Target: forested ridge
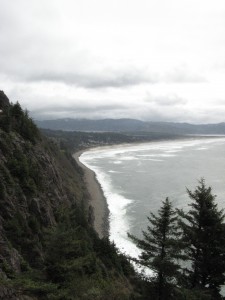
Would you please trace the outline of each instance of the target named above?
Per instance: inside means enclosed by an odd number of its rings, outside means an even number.
[[[83,178],[83,172],[71,156],[72,144],[67,144],[65,139],[61,140],[61,134],[56,138],[48,139],[39,131],[26,111],[22,109],[19,103],[11,104],[4,93],[0,90],[0,299],[63,299],[149,299],[164,300],[169,299],[182,300],[215,300],[224,299],[219,292],[225,280],[225,232],[224,213],[217,208],[216,201],[211,189],[202,178],[194,191],[187,190],[190,200],[189,211],[175,210],[167,197],[156,215],[149,213],[149,226],[143,232],[143,239],[127,234],[143,252],[138,259],[123,256],[107,238],[100,239],[92,227],[91,203],[89,203],[87,191]],[[154,271],[154,276],[146,278],[143,274],[136,274],[130,261],[133,261]]]
[[[125,118],[121,119],[101,119],[97,120],[89,119],[79,119],[65,118],[67,119],[43,120],[35,120],[36,124],[41,128],[51,129],[56,130],[72,131],[93,132],[116,132],[125,133],[130,132],[134,133],[142,132],[146,134],[151,133],[149,134],[156,133],[159,135],[175,135],[198,134],[225,134],[225,123],[209,124],[197,124],[185,123],[163,122],[153,122],[143,121],[135,119],[129,119]]]

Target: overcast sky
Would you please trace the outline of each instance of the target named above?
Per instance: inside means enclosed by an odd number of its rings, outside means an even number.
[[[153,121],[173,121],[199,123],[225,122],[225,0],[73,0],[0,0],[0,89],[5,91],[12,102],[19,101],[23,108],[28,109],[33,117],[45,119],[66,117],[79,118],[135,118]]]

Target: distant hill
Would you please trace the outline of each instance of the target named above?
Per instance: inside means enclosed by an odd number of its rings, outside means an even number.
[[[225,134],[225,123],[211,124],[200,124],[196,125],[187,123],[159,122],[145,122],[140,120],[132,119],[104,119],[100,120],[80,119],[71,119],[65,118],[67,119],[45,120],[40,121],[38,120],[35,121],[38,127],[48,129],[54,130],[75,131],[98,132],[151,132],[160,133],[177,134],[181,135],[186,134]]]

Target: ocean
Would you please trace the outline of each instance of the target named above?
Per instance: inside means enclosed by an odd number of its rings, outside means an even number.
[[[140,251],[127,236],[128,232],[138,237],[142,237],[142,230],[145,230],[148,224],[147,216],[151,212],[156,213],[161,206],[163,200],[168,196],[174,207],[182,208],[187,211],[190,201],[186,189],[194,190],[201,178],[205,179],[206,186],[211,186],[213,194],[217,195],[216,199],[219,208],[225,207],[225,136],[221,137],[198,137],[190,139],[163,141],[152,142],[141,144],[120,145],[107,147],[100,147],[88,150],[80,156],[80,161],[89,168],[94,171],[107,200],[108,206],[110,212],[109,221],[110,229],[109,227],[110,240],[114,242],[120,251],[135,257],[139,255]]]

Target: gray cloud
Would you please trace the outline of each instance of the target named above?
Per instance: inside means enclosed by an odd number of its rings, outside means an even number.
[[[34,81],[56,81],[62,82],[66,84],[71,84],[82,87],[89,88],[98,88],[117,87],[119,88],[129,86],[137,85],[145,83],[156,83],[156,78],[147,74],[144,70],[129,69],[125,70],[117,70],[115,71],[106,69],[99,72],[88,74],[89,73],[84,74],[83,72],[78,73],[72,72],[68,72],[64,73],[63,71],[59,73],[55,72],[50,73],[46,72],[42,74],[37,75],[35,74],[29,77],[29,80]]]
[[[103,100],[97,104],[88,100],[76,99],[70,106],[66,106],[62,103],[57,105],[50,105],[36,109],[36,108],[31,111],[33,117],[37,119],[49,119],[69,117],[72,118],[88,118],[92,119],[113,118],[131,118],[155,121],[173,121],[178,120],[183,115],[189,118],[194,114],[188,113],[188,109],[183,104],[187,103],[185,100],[176,96],[166,98],[165,96],[159,97],[150,96],[151,101],[146,100],[147,98],[137,104],[136,102],[118,104],[114,101],[107,101],[107,99]],[[177,105],[181,105],[182,106],[177,110]],[[99,104],[104,103],[106,104]]]
[[[92,118],[115,117],[129,117],[153,120],[167,120],[186,121],[195,120],[199,122],[210,120],[222,120],[224,114],[224,39],[224,4],[223,0],[215,6],[208,0],[203,6],[187,0],[189,8],[186,12],[185,6],[178,0],[174,0],[174,10],[162,10],[163,0],[153,5],[151,1],[146,1],[146,9],[137,1],[130,0],[129,12],[125,1],[121,1],[119,8],[111,2],[100,0],[96,3],[90,0],[85,1],[79,0],[50,0],[43,2],[35,0],[0,0],[0,89],[5,90],[12,101],[18,100],[36,116],[63,117],[74,116]],[[145,97],[146,90],[151,93]],[[199,14],[201,14],[201,21],[199,24]],[[202,75],[203,69],[208,71]]]
[[[117,67],[113,66],[110,61],[103,60],[99,57],[91,53],[91,49],[87,49],[83,44],[75,39],[71,43],[71,35],[68,36],[59,30],[58,36],[53,27],[49,27],[49,22],[41,11],[40,20],[37,18],[32,19],[32,13],[37,12],[29,7],[30,15],[25,12],[26,1],[22,1],[23,6],[19,7],[6,3],[0,13],[1,24],[0,29],[0,73],[15,81],[31,82],[48,81],[62,82],[68,85],[74,85],[86,88],[98,89],[110,87],[117,88],[128,87],[143,84],[153,84],[163,82],[169,83],[173,82],[182,83],[197,83],[205,81],[205,78],[188,70],[186,66],[177,67],[167,73],[163,72],[159,72],[149,71],[149,66],[145,67],[138,66],[133,62],[127,64],[126,60]],[[55,19],[53,24],[57,24],[57,19]],[[60,12],[56,11],[56,16]]]
[[[81,71],[76,72],[72,70],[70,71],[66,71],[62,68],[61,70],[44,71],[37,70],[37,72],[28,74],[25,76],[25,80],[30,81],[49,81],[62,82],[69,85],[71,84],[87,88],[102,88],[113,87],[118,88],[137,85],[148,83],[152,84],[161,83],[198,83],[207,82],[206,78],[197,74],[192,73],[184,68],[177,68],[171,71],[164,74],[150,73],[144,68],[139,68],[128,66],[124,66],[121,68],[116,70],[106,66],[99,70],[90,70],[85,72],[82,68],[79,63],[73,67]],[[50,70],[52,66],[48,66],[48,70]]]
[[[85,46],[85,42],[81,42],[76,35],[71,41],[71,34],[68,34],[69,27],[63,31],[60,27],[54,28],[60,21],[61,15],[58,9],[58,4],[53,5],[53,1],[45,6],[49,14],[45,14],[38,4],[33,1],[31,5],[26,8],[27,0],[20,0],[21,5],[13,5],[5,1],[0,12],[0,74],[14,81],[27,82],[27,83],[45,81],[61,82],[68,85],[73,85],[86,88],[97,89],[111,87],[118,88],[127,87],[144,83],[153,83],[157,82],[157,75],[149,73],[145,67],[138,67],[125,61],[116,67],[110,62],[100,56],[93,54],[92,51]],[[38,13],[38,19],[35,14]]]
[[[149,71],[149,67],[137,66],[133,63],[127,64],[126,60],[119,67],[112,66],[110,61],[101,60],[101,58],[94,55],[80,43],[75,40],[71,41],[71,37],[64,36],[61,32],[57,35],[49,32],[48,24],[45,19],[43,23],[39,24],[36,17],[33,21],[21,8],[18,17],[15,10],[12,5],[5,5],[6,12],[0,14],[1,19],[0,36],[0,72],[4,75],[13,80],[27,82],[51,81],[62,82],[68,85],[74,85],[86,88],[98,89],[110,87],[119,88],[133,86],[143,84],[153,84],[162,82],[195,83],[206,81],[203,77],[191,72],[184,66],[178,67],[169,72],[165,73],[153,72]],[[32,22],[31,27],[24,21]],[[48,30],[44,31],[46,25]],[[39,32],[38,26],[41,27]],[[22,19],[25,15],[25,20]]]
[[[150,95],[152,94],[147,94],[146,98],[144,100],[145,102],[154,104],[158,106],[171,106],[175,107],[176,106],[181,106],[187,104],[188,102],[187,100],[175,94],[173,95],[155,96]]]
[[[192,71],[192,73],[187,67],[183,66],[179,66],[181,67],[177,67],[163,75],[162,78],[165,82],[172,83],[170,82],[179,83],[198,83],[207,82],[207,79],[202,75],[196,73]]]
[[[137,67],[131,64],[127,65],[126,63],[117,67],[112,67],[109,63],[101,62],[88,51],[76,45],[75,41],[72,49],[65,51],[69,43],[67,40],[63,41],[58,41],[53,38],[49,40],[45,37],[36,37],[37,40],[31,37],[25,37],[21,40],[16,38],[12,40],[0,36],[0,42],[2,46],[0,49],[0,74],[7,77],[13,81],[18,81],[26,83],[39,82],[60,82],[69,85],[73,85],[86,88],[97,89],[105,88],[109,87],[118,88],[133,86],[148,83],[152,84],[159,81],[159,76],[155,73],[151,73],[144,67]]]
[[[36,109],[34,109],[30,112],[31,116],[35,118],[36,119],[46,119],[51,118],[49,119],[60,118],[68,117],[75,118],[100,118],[114,115],[115,116],[121,112],[121,111],[125,111],[127,108],[126,106],[122,105],[111,104],[107,105],[96,105],[95,103],[91,104],[82,104],[83,100],[76,100],[77,104],[76,104],[69,106],[57,105],[59,106],[53,105],[49,105],[49,106]]]

